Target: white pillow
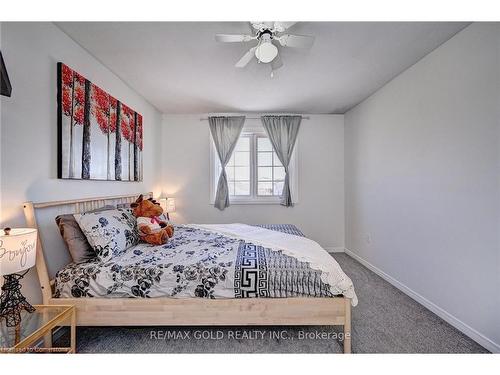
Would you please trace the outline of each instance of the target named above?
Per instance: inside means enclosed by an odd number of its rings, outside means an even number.
[[[114,209],[100,212],[90,212],[79,214],[74,214],[75,219],[99,259],[104,262],[108,261],[124,252],[129,248],[135,245],[139,242],[139,236],[136,227],[136,219],[130,211],[126,209]]]

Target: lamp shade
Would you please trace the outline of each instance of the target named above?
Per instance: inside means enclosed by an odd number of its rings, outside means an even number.
[[[160,198],[159,201],[164,213],[170,213],[175,212],[176,209],[175,204],[175,199],[173,198]]]
[[[0,275],[8,275],[29,269],[35,265],[36,256],[37,230],[30,228],[15,228],[8,230],[0,230]]]
[[[175,199],[173,198],[167,198],[166,205],[166,212],[168,213],[175,212],[176,208],[175,203]]]

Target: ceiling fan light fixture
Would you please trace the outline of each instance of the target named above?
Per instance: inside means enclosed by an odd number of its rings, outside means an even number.
[[[310,48],[314,42],[314,37],[306,35],[282,34],[297,22],[260,22],[251,22],[252,35],[240,34],[216,34],[215,39],[219,42],[229,43],[232,42],[248,42],[256,39],[257,44],[252,47],[236,62],[235,67],[240,68],[245,68],[253,59],[254,55],[259,63],[270,63],[271,67],[273,71],[283,66],[280,56],[281,47],[302,48]]]
[[[255,55],[258,60],[263,63],[269,63],[273,60],[275,59],[278,54],[278,50],[276,46],[271,43],[271,41],[264,41],[257,47],[255,51]]]

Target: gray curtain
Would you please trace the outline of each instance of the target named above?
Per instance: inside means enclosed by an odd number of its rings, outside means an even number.
[[[209,124],[211,133],[220,162],[222,169],[218,182],[214,206],[219,209],[222,210],[229,206],[229,195],[227,179],[225,168],[232,154],[241,133],[245,119],[245,116],[234,116],[230,117],[226,116],[211,116],[209,119]]]
[[[281,205],[288,206],[293,206],[289,183],[289,165],[299,130],[302,117],[300,116],[263,116],[261,119],[265,130],[280,161],[283,165],[285,170],[285,178],[282,195],[281,196]]]

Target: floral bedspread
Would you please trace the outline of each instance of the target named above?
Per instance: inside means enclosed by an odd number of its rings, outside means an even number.
[[[321,281],[321,271],[311,269],[308,264],[285,254],[250,243],[213,232],[176,224],[174,237],[165,245],[157,246],[141,243],[106,262],[102,262],[96,259],[84,263],[70,264],[56,274],[55,297],[138,297],[142,298],[161,297],[184,298],[189,297],[212,298],[291,297],[331,297],[330,286]],[[291,225],[264,226],[265,228],[298,235],[303,235],[298,229]]]

